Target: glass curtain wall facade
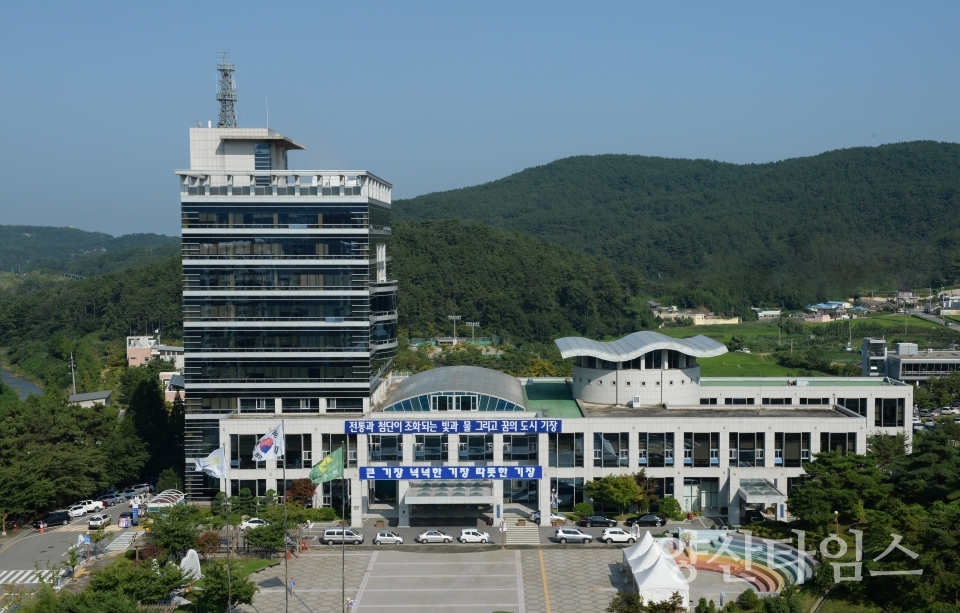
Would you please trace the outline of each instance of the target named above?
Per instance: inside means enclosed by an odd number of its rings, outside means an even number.
[[[191,129],[191,170],[178,172],[181,180],[185,397],[187,417],[185,436],[187,467],[185,488],[190,499],[208,499],[216,493],[216,483],[192,471],[192,458],[206,455],[220,446],[218,418],[227,413],[288,414],[363,413],[397,349],[396,282],[389,279],[390,207],[385,185],[371,175],[333,171],[287,171],[287,150],[301,147],[264,129],[265,141],[252,143],[246,129]],[[318,441],[306,436],[289,445],[292,464],[301,467],[322,456]],[[244,452],[231,447],[231,464],[242,465]],[[221,140],[220,147],[201,152],[210,135]],[[228,147],[243,154],[221,154]],[[207,160],[216,168],[196,167]]]

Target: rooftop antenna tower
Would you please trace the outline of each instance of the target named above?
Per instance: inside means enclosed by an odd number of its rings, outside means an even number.
[[[222,52],[220,55],[220,63],[216,66],[220,74],[220,89],[216,97],[220,104],[220,111],[217,128],[237,128],[235,109],[235,102],[237,101],[236,86],[233,78],[233,74],[236,66],[232,63],[228,62],[229,56],[229,52]]]

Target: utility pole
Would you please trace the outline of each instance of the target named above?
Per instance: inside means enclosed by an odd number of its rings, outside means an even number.
[[[479,322],[466,322],[465,325],[471,328],[471,344],[475,344],[475,328],[479,326]]]
[[[456,328],[456,324],[462,317],[458,315],[448,315],[447,319],[453,322],[454,329],[453,340],[453,345],[457,344]]]
[[[72,379],[73,395],[77,395],[75,375],[75,370],[73,354],[71,351],[70,358],[70,362]]]

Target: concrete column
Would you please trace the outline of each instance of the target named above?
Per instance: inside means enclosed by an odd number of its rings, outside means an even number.
[[[351,513],[351,527],[355,528],[359,528],[363,526],[363,521],[364,505],[363,501],[365,492],[362,487],[363,483],[358,476],[350,478],[350,483],[351,493],[350,497]]]
[[[398,527],[409,527],[409,506],[406,502],[406,497],[409,487],[409,482],[404,480],[398,481]]]
[[[731,470],[728,479],[728,512],[727,523],[732,526],[740,524],[740,510],[741,502],[738,494],[740,477],[737,471]]]

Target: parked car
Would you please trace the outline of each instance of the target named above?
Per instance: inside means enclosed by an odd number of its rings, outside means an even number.
[[[135,489],[131,487],[128,487],[120,492],[119,495],[123,500],[128,500],[133,498],[137,493]]]
[[[578,525],[587,527],[600,526],[606,526],[611,527],[619,525],[617,521],[600,515],[590,515],[592,516],[583,517],[578,521]]]
[[[931,418],[929,418],[924,421],[924,425],[927,427],[934,427],[936,424],[935,420]]]
[[[552,513],[550,515],[550,522],[566,522],[566,517]],[[540,525],[541,515],[540,511],[535,511],[531,516],[531,520]]]
[[[332,528],[325,530],[321,538],[321,542],[329,545],[345,543],[350,543],[356,545],[363,543],[364,539],[364,535],[357,531],[347,528]]]
[[[452,536],[437,530],[425,530],[416,536],[414,541],[421,543],[431,543],[436,542],[449,543],[453,540]]]
[[[490,538],[489,534],[486,532],[482,532],[476,529],[462,529],[459,537],[458,538],[459,542],[464,543],[485,543],[489,542]]]
[[[44,517],[33,522],[34,528],[39,529],[42,522],[45,526],[62,525],[68,525],[72,518],[68,510],[59,510],[50,513]]]
[[[155,492],[154,486],[144,483],[137,484],[131,487],[137,494],[146,494]]]
[[[666,519],[654,514],[649,514],[647,515],[630,518],[624,521],[624,526],[631,527],[635,525],[640,526],[648,526],[659,527],[666,524]]]
[[[70,515],[70,517],[81,517],[87,514],[86,508],[82,505],[74,505],[68,508],[68,512]]]
[[[583,532],[575,528],[558,528],[555,533],[555,538],[559,543],[564,544],[568,542],[580,542],[586,544],[592,542],[593,538],[592,534]]]
[[[131,526],[139,526],[139,517],[134,517],[132,511],[123,511],[119,516],[119,520],[125,519],[129,519],[131,522]]]
[[[757,523],[762,522],[766,520],[766,518],[760,510],[754,509],[749,509],[745,512],[744,517],[747,523]]]
[[[76,502],[74,506],[83,506],[88,513],[90,513],[103,510],[104,506],[100,500],[81,500],[83,501]]]
[[[375,545],[390,544],[398,545],[403,544],[404,541],[403,537],[391,531],[379,531],[373,541]]]
[[[112,493],[106,493],[97,498],[102,502],[105,508],[108,507],[113,506],[123,501],[116,492]]]
[[[609,544],[615,542],[634,543],[636,540],[634,536],[620,528],[606,528],[602,531],[598,540]]]
[[[254,517],[249,519],[242,522],[239,527],[241,530],[245,530],[269,525],[269,523],[262,519]]]
[[[99,529],[97,528],[105,527],[111,523],[111,517],[106,514],[98,514],[90,517],[88,521],[88,528],[92,530]]]

